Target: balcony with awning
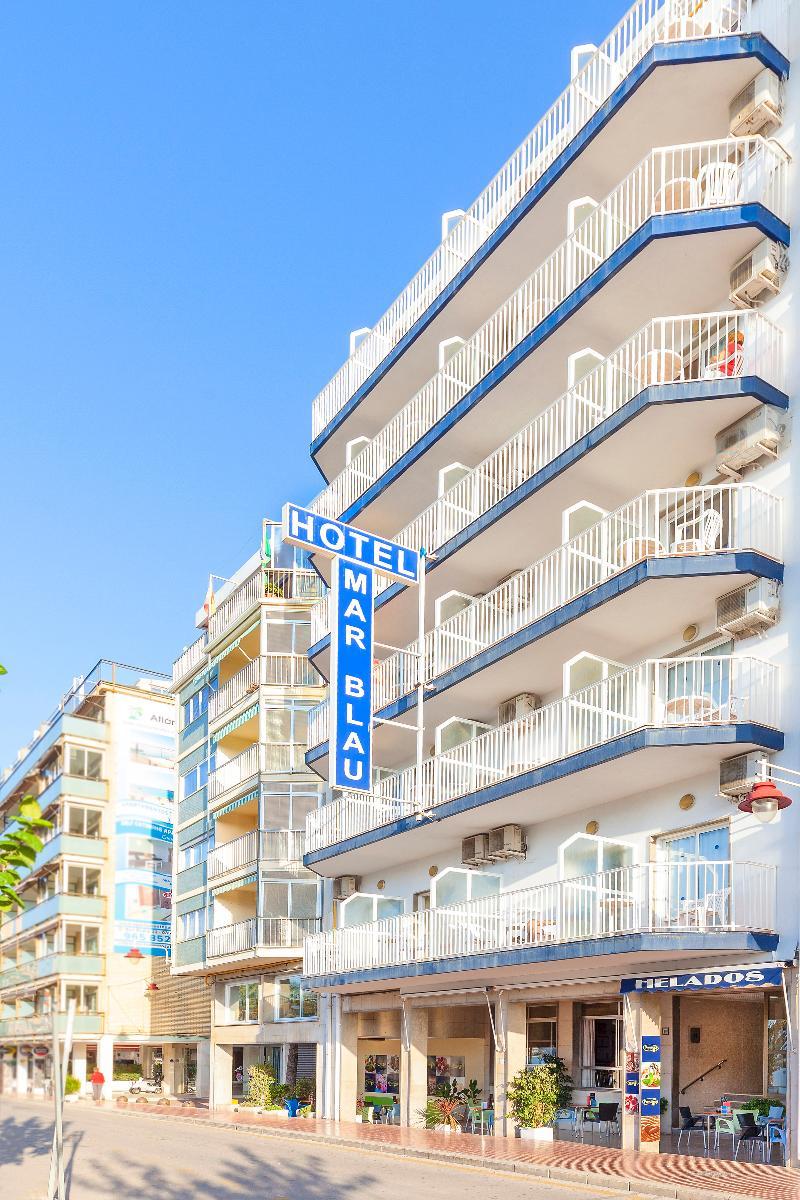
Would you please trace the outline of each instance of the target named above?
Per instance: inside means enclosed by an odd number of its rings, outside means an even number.
[[[648,659],[601,680],[424,761],[421,773],[412,765],[380,781],[373,796],[345,793],[308,815],[306,863],[323,875],[359,874],[450,847],[456,839],[513,822],[525,825],[580,809],[587,788],[597,805],[716,768],[721,758],[754,749],[777,750],[783,748],[779,706],[779,668],[774,664],[750,656],[712,655],[666,659]]]

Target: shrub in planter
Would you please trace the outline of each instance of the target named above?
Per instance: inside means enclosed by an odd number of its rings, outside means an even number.
[[[752,1111],[756,1116],[767,1117],[772,1106],[778,1104],[777,1100],[764,1097],[753,1097],[739,1107],[744,1111]]]
[[[276,1093],[278,1088],[272,1068],[263,1063],[253,1065],[248,1068],[249,1083],[246,1103],[250,1106],[266,1108],[277,1102]]]
[[[66,1078],[65,1087],[65,1095],[69,1096],[74,1095],[79,1093],[81,1089],[81,1081],[69,1073]]]
[[[312,1105],[315,1099],[316,1089],[316,1079],[309,1077],[301,1077],[297,1079],[295,1089],[295,1096],[299,1099],[306,1105]]]
[[[552,1126],[560,1107],[559,1100],[561,1088],[557,1066],[552,1061],[523,1069],[512,1080],[508,1087],[509,1113],[519,1129],[521,1137],[531,1137],[537,1140],[552,1140],[553,1133]]]

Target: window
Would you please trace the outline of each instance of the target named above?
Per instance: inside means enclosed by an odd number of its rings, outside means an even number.
[[[529,1066],[541,1064],[546,1055],[554,1056],[557,1051],[557,1005],[553,1004],[527,1005],[527,1061]]]
[[[255,981],[248,981],[240,983],[228,985],[227,994],[227,1008],[231,1020],[239,1022],[257,1022],[259,1018],[258,1008],[259,996],[259,983]]]
[[[304,756],[307,748],[308,726],[308,713],[312,704],[288,701],[280,707],[267,708],[265,714],[266,742],[266,771],[306,770]]]
[[[83,1013],[96,1013],[98,1009],[98,988],[93,985],[68,984],[65,988],[65,1000],[67,1004],[72,1000],[76,1000],[77,1011]]]
[[[316,1018],[318,1013],[318,998],[317,993],[303,988],[300,975],[275,980],[277,1020],[295,1020]]]
[[[191,912],[179,915],[177,929],[178,940],[184,941],[202,936],[206,930],[206,916],[205,909],[201,908]]]
[[[197,692],[186,700],[182,706],[182,728],[185,729],[207,711],[209,699],[218,686],[218,679],[214,677],[206,682]]]
[[[213,846],[213,834],[210,833],[180,849],[178,870],[182,871],[205,861],[209,851]]]
[[[307,815],[319,806],[320,796],[320,788],[309,787],[309,784],[271,783],[261,790],[261,813],[259,827],[266,830],[305,829]]]
[[[287,654],[306,655],[311,643],[311,625],[309,621],[297,622],[267,620],[266,625],[267,629],[266,650],[267,654]]]
[[[67,869],[67,893],[73,895],[80,895],[95,896],[100,894],[100,869],[71,865]]]
[[[67,774],[99,781],[102,777],[103,757],[101,752],[87,749],[83,747],[69,746],[67,750]]]
[[[402,899],[381,894],[355,893],[339,904],[339,919],[342,927],[351,927],[399,915],[403,912],[404,905]]]
[[[785,1097],[787,1092],[788,1035],[785,1002],[782,994],[767,994],[767,1092]]]
[[[99,954],[99,928],[89,926],[67,926],[64,943],[65,952],[69,954]]]
[[[621,1084],[621,1061],[623,1046],[623,1021],[620,1003],[606,1003],[588,1004],[583,1006],[581,1047],[581,1075],[580,1086],[591,1088],[619,1088]]]
[[[180,778],[180,800],[184,800],[207,784],[209,773],[215,769],[215,749],[212,749],[207,758],[203,759],[194,767]]]
[[[101,814],[100,810],[70,805],[68,815],[68,833],[93,838],[99,838],[101,829]]]
[[[314,919],[318,916],[318,884],[298,881],[261,881],[261,903],[260,914],[265,917],[287,917],[300,920]]]
[[[572,879],[633,865],[633,848],[627,844],[614,842],[605,838],[582,834],[577,834],[560,847],[560,879]]]
[[[446,868],[433,879],[431,887],[431,903],[433,907],[440,907],[500,893],[501,876],[459,868]]]
[[[658,838],[656,842],[656,861],[668,865],[659,869],[655,882],[656,912],[668,923],[703,927],[729,924],[731,892],[729,824],[725,823],[698,827]]]

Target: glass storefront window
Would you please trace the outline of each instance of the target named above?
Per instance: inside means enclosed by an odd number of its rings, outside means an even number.
[[[276,980],[277,1020],[295,1020],[316,1018],[318,1009],[318,998],[316,993],[303,988],[299,975]]]
[[[228,1002],[227,1007],[232,1020],[240,1022],[257,1022],[259,1018],[258,1010],[259,994],[259,985],[257,981],[249,981],[228,986]]]
[[[784,999],[783,995],[770,995],[768,997],[767,1022],[767,1093],[785,1096],[787,1091],[788,1047],[788,1031]]]
[[[527,1005],[527,1061],[529,1066],[541,1064],[547,1056],[555,1056],[557,1051],[557,1004],[547,1004],[545,1005]]]

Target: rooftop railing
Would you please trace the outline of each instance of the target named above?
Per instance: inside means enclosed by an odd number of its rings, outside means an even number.
[[[215,641],[263,601],[282,599],[305,601],[316,599],[323,595],[325,590],[323,582],[314,570],[298,568],[259,568],[221,602],[209,619],[208,636],[209,643]]]
[[[550,946],[639,933],[685,934],[689,932],[774,931],[776,927],[776,868],[772,865],[748,862],[698,860],[679,863],[648,863],[499,893],[453,905],[399,915],[367,924],[313,933],[304,942],[304,975],[317,976],[369,970],[540,946]]]
[[[253,830],[214,848],[209,854],[207,862],[208,879],[212,879],[231,871],[249,866],[261,861],[273,867],[289,868],[299,866],[302,862],[305,844],[305,830]]]
[[[183,651],[173,664],[172,671],[172,680],[173,688],[177,688],[185,679],[196,672],[205,661],[206,657],[207,634],[204,632],[198,639]]]
[[[623,79],[655,44],[758,31],[781,42],[785,32],[787,6],[780,0],[699,0],[637,0],[503,167],[449,232],[430,258],[315,399],[312,406],[312,437],[320,434],[426,310],[584,126]]]
[[[395,540],[408,547],[433,553],[522,485],[651,384],[681,385],[755,375],[782,391],[786,386],[782,330],[760,312],[748,311],[685,315],[653,319],[455,484],[396,535]],[[329,608],[327,596],[311,610],[312,644],[329,631]],[[390,585],[390,581],[378,576],[375,587],[378,594]]]
[[[758,138],[734,138],[654,149],[536,270],[327,486],[310,506],[320,516],[337,519],[427,433],[528,335],[654,214],[713,209],[737,204],[760,202],[779,217],[787,218],[788,157],[777,143]]]
[[[750,721],[777,728],[779,723],[779,671],[776,665],[756,658],[712,655],[670,659],[649,659],[542,707],[520,719],[502,725],[424,761],[420,779],[413,765],[380,782],[374,798],[345,794],[307,815],[307,851],[316,851],[405,816],[435,807],[647,727],[673,729],[690,726],[716,726]]]
[[[529,625],[642,560],[753,550],[779,561],[782,554],[782,505],[780,499],[751,483],[649,490],[622,506],[426,633],[422,681],[428,682]],[[376,712],[414,690],[418,684],[416,643],[376,664],[373,673],[373,707]],[[309,713],[309,747],[320,745],[328,736],[327,701]]]
[[[206,937],[206,957],[210,958],[259,950],[296,949],[299,955],[305,937],[319,929],[321,923],[319,918],[302,919],[283,917],[253,917],[244,921],[208,931]]]

